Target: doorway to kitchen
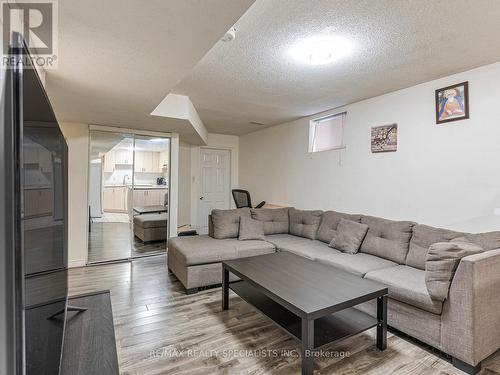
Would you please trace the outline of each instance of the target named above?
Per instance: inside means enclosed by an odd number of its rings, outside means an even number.
[[[160,254],[165,252],[168,235],[169,180],[170,150],[171,143],[169,137],[96,130],[90,130],[89,169],[89,232],[88,263],[106,262]]]

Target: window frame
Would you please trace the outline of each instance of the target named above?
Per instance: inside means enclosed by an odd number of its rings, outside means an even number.
[[[309,137],[308,152],[311,154],[321,152],[336,150],[341,150],[346,148],[344,141],[345,123],[347,116],[347,111],[343,111],[337,113],[317,118],[310,120],[309,129]],[[342,117],[342,123],[340,141],[340,146],[335,146],[327,149],[314,151],[317,127],[319,123],[337,118],[338,117]]]

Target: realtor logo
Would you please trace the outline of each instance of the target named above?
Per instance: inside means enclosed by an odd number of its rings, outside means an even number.
[[[22,35],[32,55],[34,64],[45,69],[54,68],[57,61],[57,2],[54,0],[46,0],[42,1],[34,0],[19,0],[12,2],[1,0],[2,34],[2,41],[4,53],[4,66],[6,61],[5,56],[8,56],[13,33],[16,32]]]

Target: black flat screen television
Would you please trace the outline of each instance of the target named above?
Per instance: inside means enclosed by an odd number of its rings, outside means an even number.
[[[2,228],[0,234],[2,238],[2,266],[0,270],[0,280],[3,284],[0,303],[5,303],[0,315],[0,337],[3,329],[5,334],[0,343],[0,349],[6,372],[10,374],[43,375],[55,375],[60,373],[66,317],[68,288],[67,264],[67,146],[47,95],[37,72],[32,65],[28,49],[20,37],[15,36],[19,47],[10,49],[10,58],[19,63],[4,70],[2,80],[2,126],[0,138],[2,150],[1,199]]]

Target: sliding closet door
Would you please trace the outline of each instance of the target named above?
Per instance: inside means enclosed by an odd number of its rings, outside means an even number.
[[[130,204],[133,186],[134,134],[91,130],[90,135],[88,196],[89,202],[89,237],[88,262],[93,263],[126,259],[130,258],[133,240],[132,225],[132,208]]]
[[[135,145],[134,183],[131,204],[132,210],[132,224],[133,230],[132,257],[146,256],[165,252],[168,235],[169,181],[170,151],[170,138],[135,135]]]

